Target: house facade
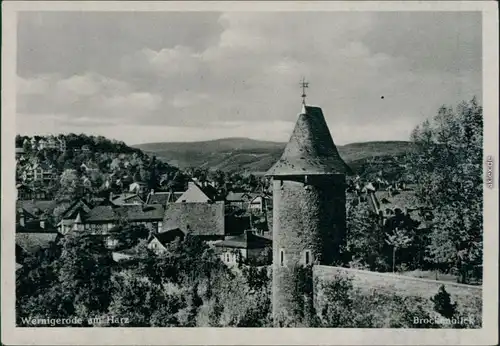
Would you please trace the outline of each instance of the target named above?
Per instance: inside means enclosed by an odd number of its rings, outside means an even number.
[[[71,205],[62,213],[61,220],[57,226],[59,232],[64,235],[70,232],[74,227],[75,221],[80,214],[80,222],[82,216],[85,217],[91,211],[92,207],[90,203],[83,199],[82,199],[75,202]]]
[[[178,229],[168,231],[159,233],[153,233],[150,237],[147,247],[151,250],[157,254],[162,254],[168,252],[168,244],[178,240],[182,241],[185,236],[184,232]]]
[[[44,183],[50,182],[57,179],[57,172],[55,168],[46,164],[42,163],[35,163],[37,164],[29,165],[23,169],[22,178],[25,181],[40,181]]]
[[[227,237],[226,239],[216,243],[214,245],[222,261],[228,265],[236,265],[240,263],[252,263],[258,265],[269,265],[272,261],[272,240],[268,238],[257,235],[251,231],[246,231],[244,234],[236,236]]]
[[[108,235],[109,231],[122,222],[126,222],[130,225],[134,226],[143,225],[152,232],[158,232],[162,230],[164,214],[164,208],[160,205],[125,205],[117,206],[109,205],[100,205],[92,208],[88,214],[82,218],[83,229],[91,232],[91,234],[102,235]]]

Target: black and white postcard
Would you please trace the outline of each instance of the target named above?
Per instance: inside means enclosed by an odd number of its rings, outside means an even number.
[[[212,345],[444,344],[490,345],[498,342],[498,10],[496,2],[107,2],[41,2],[5,1],[2,10],[2,343],[9,345]]]

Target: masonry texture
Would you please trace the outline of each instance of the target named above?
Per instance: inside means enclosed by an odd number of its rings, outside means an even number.
[[[345,173],[350,170],[340,157],[332,139],[321,109],[304,105],[290,139],[281,157],[268,173],[273,179],[273,295],[272,300],[275,325],[279,326],[283,318],[295,320],[297,311],[301,309],[300,302],[296,301],[297,293],[297,273],[301,266],[316,264],[334,265],[339,258],[340,247],[345,238]]]
[[[424,298],[428,300],[429,305],[431,305],[430,298],[437,294],[441,285],[444,285],[446,290],[450,295],[452,299],[458,303],[459,308],[466,316],[470,315],[481,316],[482,300],[482,288],[479,286],[475,286],[432,280],[411,277],[393,274],[372,272],[368,271],[329,266],[317,265],[313,267],[314,294],[315,308],[320,311],[323,304],[323,293],[321,288],[323,283],[335,280],[339,277],[347,277],[352,279],[353,287],[359,289],[366,294],[385,293]]]
[[[316,177],[308,184],[295,180],[274,180],[273,186],[274,190],[273,201],[274,205],[273,250],[273,310],[275,315],[281,313],[293,315],[294,305],[295,274],[297,267],[314,263],[332,265],[338,260],[339,248],[344,238],[345,230],[345,207],[344,176],[322,176]],[[306,251],[310,251],[309,263],[306,263]]]

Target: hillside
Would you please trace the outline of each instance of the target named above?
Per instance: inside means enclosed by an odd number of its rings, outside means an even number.
[[[194,142],[151,143],[136,145],[134,147],[155,155],[160,159],[170,164],[181,168],[196,167],[212,169],[218,169],[229,172],[249,172],[258,173],[265,172],[279,158],[286,143],[253,140],[246,138],[226,138],[217,140]],[[409,150],[411,143],[404,141],[389,141],[385,142],[374,142],[354,143],[338,147],[341,157],[357,171],[357,167],[361,167],[365,161],[374,157],[394,156],[400,156]]]

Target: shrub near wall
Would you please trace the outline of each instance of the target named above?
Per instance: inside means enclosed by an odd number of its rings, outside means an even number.
[[[316,266],[313,268],[314,288],[314,298],[315,308],[323,327],[391,328],[481,328],[482,300],[482,289],[478,287],[405,277],[397,275],[379,273],[334,267]],[[434,305],[430,298],[437,294],[442,284],[450,294],[452,299],[457,302],[457,312],[455,319],[463,322],[453,325],[445,324],[443,320],[436,322],[435,319],[442,317],[434,309]],[[332,318],[336,314],[338,318]]]

